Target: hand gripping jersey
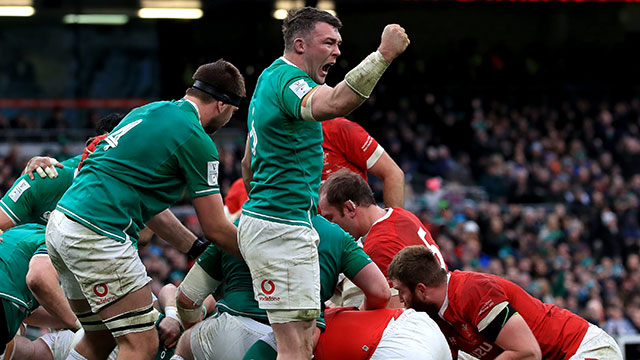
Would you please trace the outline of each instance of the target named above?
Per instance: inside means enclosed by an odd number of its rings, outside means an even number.
[[[387,275],[387,269],[391,261],[396,254],[405,247],[413,245],[425,245],[434,253],[442,266],[446,271],[447,267],[440,252],[439,248],[420,220],[410,212],[401,208],[394,208],[387,209],[387,214],[375,222],[368,233],[365,237],[363,245],[364,250],[378,266],[386,277]]]
[[[215,145],[200,123],[198,109],[190,101],[183,99],[178,101],[162,101],[151,103],[131,111],[106,138],[98,143],[94,152],[83,161],[82,168],[72,185],[59,202],[57,208],[67,216],[95,232],[121,242],[131,241],[136,246],[139,230],[155,215],[174,204],[182,195],[186,187],[191,198],[219,193],[218,178],[218,153]]]
[[[384,150],[373,137],[370,136],[360,125],[345,118],[336,118],[334,119],[322,122],[322,127],[324,139],[322,144],[323,150],[323,162],[322,181],[326,180],[330,175],[341,169],[347,169],[358,174],[367,182],[367,172],[378,160],[384,152]]]
[[[249,108],[248,123],[253,179],[249,199],[243,208],[243,214],[269,221],[292,225],[300,225],[310,227],[311,218],[317,213],[318,192],[322,170],[322,128],[319,122],[302,120],[300,113],[301,101],[317,84],[303,71],[285,59],[279,58],[263,71],[258,80]]]
[[[79,156],[62,161],[64,168],[57,168],[58,177],[54,178],[41,178],[36,175],[33,181],[26,174],[19,177],[11,188],[0,201],[0,209],[17,225],[29,223],[35,223],[46,225],[50,214],[55,208],[58,202],[62,196],[72,184],[76,168],[81,157]]]
[[[453,350],[461,350],[480,359],[493,359],[502,351],[495,343],[480,334],[496,317],[500,311],[492,311],[507,303],[521,315],[529,326],[540,346],[543,359],[569,359],[577,350],[588,328],[588,322],[575,314],[550,304],[545,304],[530,295],[517,285],[505,279],[494,275],[471,272],[455,271],[450,274],[448,281],[447,299],[439,313],[442,319],[436,319]],[[446,321],[448,326],[443,326],[442,320]]]

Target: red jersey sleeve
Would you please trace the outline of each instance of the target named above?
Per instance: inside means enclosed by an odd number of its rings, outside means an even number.
[[[241,210],[242,206],[247,199],[248,201],[248,196],[244,186],[243,179],[239,178],[230,186],[229,192],[224,200],[224,203],[228,210],[230,214],[234,214]]]

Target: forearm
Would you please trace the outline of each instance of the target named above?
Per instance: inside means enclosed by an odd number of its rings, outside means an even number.
[[[313,118],[317,121],[322,121],[332,119],[337,117],[346,116],[358,107],[364,102],[365,98],[358,94],[343,80],[333,88],[326,86],[319,86],[311,98],[310,95]]]
[[[37,255],[32,258],[30,264],[30,268],[26,279],[28,287],[36,299],[49,314],[59,319],[65,328],[72,328],[76,326],[77,319],[70,306],[58,282],[59,280],[56,272],[48,257],[49,256]]]
[[[24,323],[32,326],[49,328],[60,329],[72,327],[64,323],[59,317],[55,316],[48,312],[45,308],[41,306],[31,313],[28,317],[24,319]]]
[[[399,174],[395,174],[383,180],[383,199],[386,207],[397,207],[404,208],[404,175],[402,172]]]
[[[251,158],[250,139],[251,138],[247,137],[245,148],[245,152],[243,157],[241,161],[241,168],[243,181],[245,189],[248,195],[250,193],[251,185],[251,181],[253,180],[251,166]]]
[[[535,352],[511,351],[505,351],[495,358],[497,360],[537,360],[541,358],[537,356]]]
[[[166,209],[155,216],[145,224],[159,236],[177,249],[183,253],[187,253],[197,238],[195,234],[194,234],[181,223],[169,209]]]
[[[205,231],[205,237],[211,242],[215,244],[223,250],[239,259],[243,259],[238,247],[237,236],[237,228],[224,218],[224,221],[220,221],[218,226],[210,231]]]

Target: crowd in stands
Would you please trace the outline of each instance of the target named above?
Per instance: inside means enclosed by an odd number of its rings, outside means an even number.
[[[640,99],[568,96],[552,98],[527,94],[526,99],[478,90],[484,97],[451,95],[452,91],[433,91],[413,78],[419,66],[407,65],[404,73],[389,74],[366,103],[349,117],[370,132],[403,169],[407,183],[405,207],[419,216],[436,240],[450,268],[489,272],[512,280],[543,301],[569,309],[601,327],[613,336],[640,334]],[[179,284],[192,262],[155,236],[140,251],[156,291],[165,283]],[[445,65],[441,77],[461,83],[473,83],[475,77],[507,84],[508,74],[500,74],[510,69],[509,57],[496,52],[481,56],[470,52],[442,58],[455,58],[466,64],[468,74],[453,63],[458,79],[448,75]],[[0,129],[30,128],[65,129],[71,124],[59,109],[52,109],[49,116],[37,120],[24,115],[0,116]],[[220,146],[220,183],[224,195],[233,181],[241,176],[240,168],[244,139],[239,139],[234,146]],[[18,176],[30,156],[21,152],[21,146],[13,144],[8,152],[0,154],[0,192],[5,193]],[[202,235],[195,215],[186,210],[178,215],[193,232]],[[538,78],[545,66],[522,66],[531,71],[518,77],[519,81]],[[377,198],[381,201],[382,184],[374,178],[369,181]],[[69,156],[61,143],[60,149],[46,149],[49,156]],[[95,122],[95,114],[84,122],[87,129]],[[234,119],[231,124],[242,124],[245,119]],[[555,73],[551,70],[544,79],[551,79]],[[189,204],[187,199],[177,205]]]

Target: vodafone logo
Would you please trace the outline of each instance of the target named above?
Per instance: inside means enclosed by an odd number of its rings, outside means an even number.
[[[106,296],[108,292],[108,288],[106,284],[104,283],[100,283],[102,284],[95,285],[93,289],[94,292],[97,296],[102,297]]]
[[[266,295],[270,295],[275,291],[275,287],[274,283],[270,280],[264,279],[261,284],[261,288],[264,294]]]

